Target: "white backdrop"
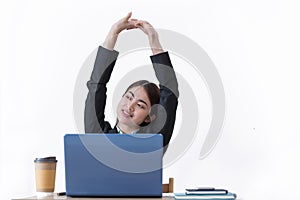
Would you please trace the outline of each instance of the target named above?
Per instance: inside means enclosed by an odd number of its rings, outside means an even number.
[[[41,1],[14,1],[0,2],[1,38],[1,86],[0,95],[1,111],[0,120],[1,126],[0,145],[0,200],[34,195],[35,189],[33,159],[37,157],[57,155],[58,165],[56,183],[56,191],[64,191],[63,137],[65,133],[77,132],[73,114],[73,92],[76,79],[83,63],[90,53],[102,43],[111,24],[132,10],[134,17],[148,20],[156,27],[176,31],[188,37],[200,45],[214,62],[222,79],[226,96],[226,118],[221,138],[210,155],[202,160],[198,160],[201,145],[210,123],[211,112],[209,95],[202,80],[193,80],[200,86],[195,91],[201,109],[198,135],[190,149],[176,162],[164,170],[164,183],[170,177],[175,177],[175,191],[178,192],[187,187],[200,186],[211,186],[225,188],[237,193],[240,198],[245,200],[286,199],[297,198],[300,194],[300,160],[299,129],[300,98],[299,89],[300,81],[298,77],[300,64],[299,57],[300,36],[299,13],[300,6],[296,0],[207,1],[75,1]],[[176,71],[187,76],[194,72],[183,64],[177,57],[171,56]],[[150,63],[149,58],[138,58],[137,63]],[[180,104],[175,132],[180,124]],[[126,62],[119,61],[117,67]],[[134,56],[122,59],[134,59]],[[109,115],[112,120],[115,115]]]

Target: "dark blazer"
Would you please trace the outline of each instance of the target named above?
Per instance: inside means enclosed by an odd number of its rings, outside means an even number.
[[[107,87],[106,85],[109,80],[119,53],[116,51],[111,51],[100,46],[98,49],[97,55],[92,73],[90,79],[87,83],[88,90],[89,90],[85,104],[84,122],[85,126],[85,133],[118,133],[116,126],[112,127],[109,122],[105,121],[105,116],[104,112],[105,108],[107,95],[106,96]],[[140,128],[139,133],[161,133],[163,136],[164,146],[168,145],[171,138],[174,127],[178,102],[178,83],[167,51],[150,57],[159,83],[160,91],[160,104],[155,111],[156,119],[149,124],[148,126]]]

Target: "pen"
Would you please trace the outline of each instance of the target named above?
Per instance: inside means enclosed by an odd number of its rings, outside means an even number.
[[[59,192],[55,194],[58,196],[62,196],[66,195],[66,192]]]

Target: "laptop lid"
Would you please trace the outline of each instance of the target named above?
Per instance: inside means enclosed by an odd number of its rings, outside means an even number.
[[[69,196],[94,196],[117,197],[158,197],[162,196],[162,166],[163,144],[163,136],[159,134],[70,134],[64,135],[65,164],[66,186],[66,194]]]

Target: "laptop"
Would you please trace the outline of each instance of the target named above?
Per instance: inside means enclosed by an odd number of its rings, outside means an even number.
[[[67,196],[88,196],[111,197],[162,197],[162,167],[163,145],[163,136],[160,134],[65,134],[64,139],[65,167],[66,189]]]

